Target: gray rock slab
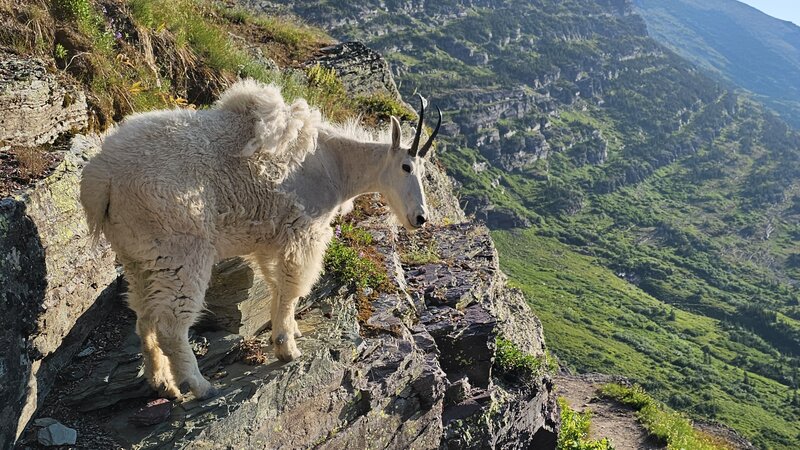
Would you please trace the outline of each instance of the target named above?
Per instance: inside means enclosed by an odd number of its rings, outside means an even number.
[[[77,431],[58,422],[55,422],[39,430],[37,437],[39,443],[45,446],[51,446],[74,445],[77,439]]]

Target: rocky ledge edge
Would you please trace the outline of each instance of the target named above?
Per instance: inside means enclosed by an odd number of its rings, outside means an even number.
[[[297,319],[304,336],[298,340],[303,357],[285,365],[275,359],[266,333],[248,341],[248,348],[263,359],[256,366],[242,362],[242,336],[220,330],[197,333],[192,340],[202,370],[222,392],[218,397],[204,401],[153,401],[158,396],[148,387],[142,375],[138,340],[133,330],[133,316],[119,306],[110,339],[97,336],[105,327],[99,327],[87,342],[103,342],[103,349],[85,348],[63,374],[40,413],[79,427],[78,446],[112,446],[138,449],[283,448],[435,448],[452,449],[483,448],[555,448],[558,425],[558,412],[548,371],[533,371],[522,377],[499,370],[496,343],[499,336],[510,342],[521,352],[542,361],[546,358],[541,325],[518,291],[507,288],[490,235],[485,227],[471,223],[432,227],[410,237],[381,214],[358,224],[373,235],[378,251],[382,254],[396,292],[374,295],[366,313],[359,309],[358,292],[324,278]],[[413,240],[435,246],[435,259],[422,265],[403,265],[400,259]],[[23,440],[32,445],[34,426]]]

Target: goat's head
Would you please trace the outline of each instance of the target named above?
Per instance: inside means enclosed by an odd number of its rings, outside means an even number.
[[[438,132],[442,118],[441,112],[437,107],[438,121],[432,133],[425,143],[420,146],[420,140],[423,124],[425,110],[427,103],[426,99],[419,95],[421,104],[416,132],[410,148],[404,148],[401,144],[401,130],[399,122],[395,117],[391,117],[392,137],[392,144],[387,164],[381,175],[381,183],[384,188],[382,192],[387,199],[391,209],[405,227],[410,230],[423,226],[429,218],[423,185],[423,181],[425,174],[425,167],[423,159],[428,153]]]

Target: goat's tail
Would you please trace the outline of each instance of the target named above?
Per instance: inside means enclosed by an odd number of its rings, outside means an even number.
[[[110,201],[110,197],[111,177],[107,169],[105,162],[96,157],[83,169],[80,185],[80,200],[86,215],[88,227],[95,244],[99,241],[105,223],[108,217],[108,212]]]

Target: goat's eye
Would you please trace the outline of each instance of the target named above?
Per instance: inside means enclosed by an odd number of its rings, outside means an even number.
[[[411,167],[407,164],[403,164],[402,167],[402,169],[406,172],[411,173]]]

